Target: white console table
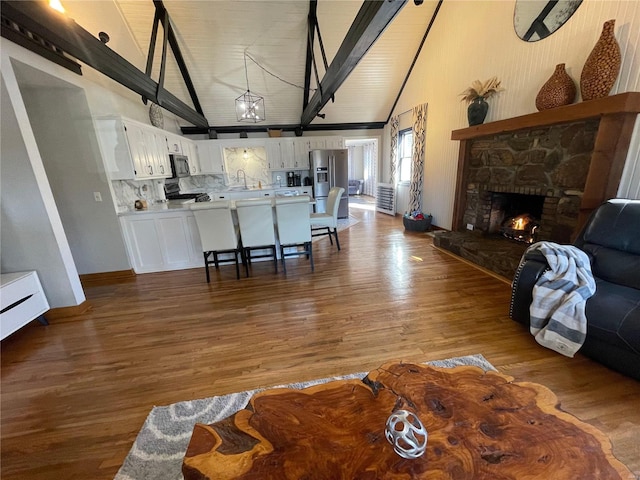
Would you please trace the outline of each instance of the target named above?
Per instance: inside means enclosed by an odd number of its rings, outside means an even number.
[[[0,338],[3,339],[36,318],[45,325],[49,324],[42,315],[50,308],[36,271],[25,272],[6,273],[0,274]]]

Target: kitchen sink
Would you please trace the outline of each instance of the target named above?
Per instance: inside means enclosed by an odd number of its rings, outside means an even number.
[[[274,188],[270,185],[266,185],[264,184],[263,183],[262,188],[256,187],[258,186],[252,187],[245,187],[241,185],[228,186],[226,190],[229,191],[253,191],[266,190],[270,190]]]

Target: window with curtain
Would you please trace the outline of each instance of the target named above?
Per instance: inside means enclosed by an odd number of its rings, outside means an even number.
[[[398,183],[407,183],[411,181],[412,151],[413,153],[413,133],[412,129],[407,129],[399,132],[398,151]]]

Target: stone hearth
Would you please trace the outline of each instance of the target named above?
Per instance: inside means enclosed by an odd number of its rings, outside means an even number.
[[[524,252],[529,245],[524,243],[511,240],[495,235],[486,235],[479,232],[461,232],[439,231],[434,233],[434,245],[444,249],[508,279],[512,279]]]

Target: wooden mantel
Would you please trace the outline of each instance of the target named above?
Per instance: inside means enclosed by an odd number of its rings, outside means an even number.
[[[452,131],[451,140],[461,140],[459,153],[455,203],[453,215],[452,230],[459,230],[463,228],[464,204],[467,190],[463,184],[472,140],[483,137],[512,132],[586,120],[600,118],[589,170],[581,204],[577,232],[581,229],[591,212],[603,202],[616,196],[626,159],[637,115],[640,113],[640,92],[628,92],[512,118]]]
[[[453,131],[451,136],[451,140],[464,140],[503,133],[532,128],[544,127],[556,124],[567,123],[595,118],[603,116],[622,114],[640,114],[640,92],[630,92],[546,110],[509,119],[487,123]]]

